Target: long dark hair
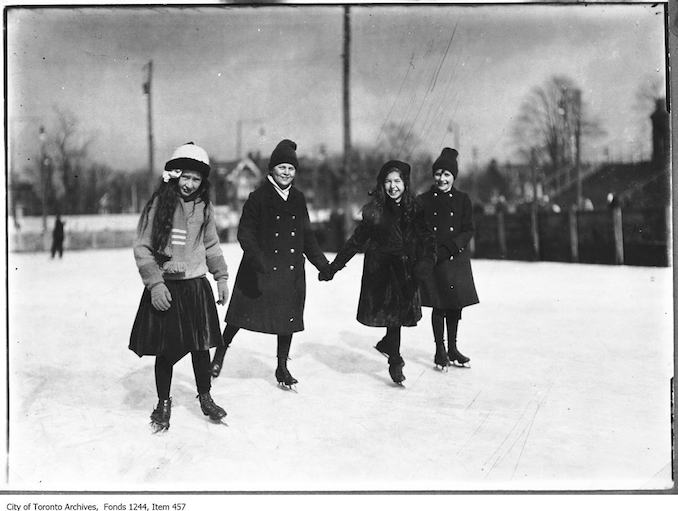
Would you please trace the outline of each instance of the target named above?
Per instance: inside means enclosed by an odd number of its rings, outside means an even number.
[[[168,259],[160,252],[167,246],[173,224],[173,218],[174,212],[181,199],[178,189],[178,178],[172,178],[167,182],[161,181],[142,211],[139,223],[139,230],[142,231],[146,228],[150,211],[157,200],[157,205],[153,221],[151,235],[151,247],[156,261],[161,263]],[[210,193],[211,185],[208,179],[203,175],[201,184],[195,195],[195,200],[201,199],[204,203],[204,219],[201,225],[198,238],[202,233],[210,215]]]
[[[384,217],[384,212],[387,202],[392,200],[386,195],[384,186],[386,178],[391,172],[398,172],[405,186],[400,202],[403,221],[407,224],[414,218],[415,214],[416,202],[410,191],[410,182],[409,175],[402,172],[402,170],[396,167],[389,167],[379,172],[375,189],[371,190],[369,194],[373,199],[363,208],[364,216],[370,219],[373,223],[378,224],[383,223]]]

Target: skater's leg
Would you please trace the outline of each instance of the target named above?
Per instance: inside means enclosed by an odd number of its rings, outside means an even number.
[[[223,367],[223,362],[225,354],[238,330],[239,332],[239,327],[227,324],[226,325],[222,335],[224,343],[224,347],[218,347],[215,352],[214,357],[211,363],[210,371],[212,377],[218,377]]]
[[[436,343],[444,339],[445,319],[445,309],[433,308],[432,311],[431,320],[434,338]]]
[[[226,411],[215,403],[210,394],[211,385],[210,380],[210,362],[209,351],[206,350],[202,351],[191,351],[192,362],[198,395],[199,400],[202,412],[211,419],[218,421],[227,415]]]
[[[389,372],[391,377],[394,382],[399,384],[406,379],[402,371],[405,364],[400,352],[401,336],[401,326],[396,327],[387,327],[387,335],[389,351],[390,356],[388,361],[389,365]]]
[[[450,365],[450,363],[444,344],[445,317],[446,313],[445,309],[433,308],[431,318],[435,347],[434,363],[437,367],[444,368]]]
[[[287,367],[287,361],[289,354],[292,338],[292,334],[286,335],[277,335],[277,366],[275,374],[277,381],[288,387],[299,382],[290,373]]]
[[[456,362],[455,361],[462,365],[467,363],[471,360],[460,352],[457,347],[457,340],[458,324],[461,317],[461,309],[454,309],[449,311],[446,318],[448,338],[448,356],[451,362]]]
[[[167,400],[170,396],[170,389],[173,372],[173,365],[162,356],[157,356],[155,364],[155,377],[157,394],[159,400]]]
[[[171,398],[169,397],[173,368],[171,363],[161,356],[157,356],[155,364],[155,379],[158,398],[158,403],[151,415],[151,424],[155,432],[163,431],[168,429],[171,413]]]
[[[191,353],[192,363],[196,384],[198,394],[202,394],[210,392],[211,386],[209,368],[210,361],[209,357],[209,353],[206,349],[205,351],[192,351]]]

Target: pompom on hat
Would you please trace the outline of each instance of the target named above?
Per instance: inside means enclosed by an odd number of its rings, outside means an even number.
[[[189,142],[176,149],[165,165],[165,170],[163,173],[163,181],[167,182],[171,178],[178,178],[183,170],[191,170],[199,172],[205,179],[209,176],[210,171],[209,158],[206,151],[192,142]]]
[[[298,166],[298,161],[296,153],[297,144],[291,140],[285,139],[277,144],[271,155],[268,166],[269,171],[279,164],[286,163],[293,165],[297,170]]]
[[[434,172],[439,169],[446,170],[452,173],[456,180],[458,173],[458,165],[457,160],[458,152],[457,150],[447,147],[442,149],[442,151],[440,155],[435,161],[432,165],[432,171]]]

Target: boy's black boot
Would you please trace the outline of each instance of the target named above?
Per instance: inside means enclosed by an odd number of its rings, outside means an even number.
[[[451,362],[455,365],[466,367],[471,367],[467,364],[470,362],[470,358],[467,357],[460,352],[457,348],[457,339],[453,340],[448,340],[448,356]]]
[[[171,410],[171,398],[164,400],[159,400],[157,405],[151,414],[151,426],[155,433],[167,430],[170,424]]]
[[[434,363],[436,367],[442,370],[446,370],[451,363],[442,340],[435,340],[436,349],[434,359]]]
[[[210,419],[214,421],[219,421],[228,414],[226,411],[215,403],[211,397],[210,392],[206,392],[197,396],[199,400],[201,409],[204,415],[209,416]]]
[[[405,364],[403,358],[399,355],[389,356],[389,373],[394,383],[401,385],[406,378],[403,373],[403,368]]]
[[[275,374],[276,379],[279,385],[285,388],[289,389],[293,389],[293,386],[298,383],[298,380],[292,376],[288,369],[286,364],[286,360],[281,360],[279,359]]]

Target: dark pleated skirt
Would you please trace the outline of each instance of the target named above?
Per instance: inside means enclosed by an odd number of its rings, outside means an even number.
[[[214,347],[223,346],[218,317],[212,289],[206,277],[184,280],[169,280],[165,282],[172,297],[170,309],[164,312],[156,310],[151,303],[149,290],[144,288],[130,338],[129,348],[140,357],[146,355],[162,355],[171,363],[175,363],[190,351],[204,351]]]

